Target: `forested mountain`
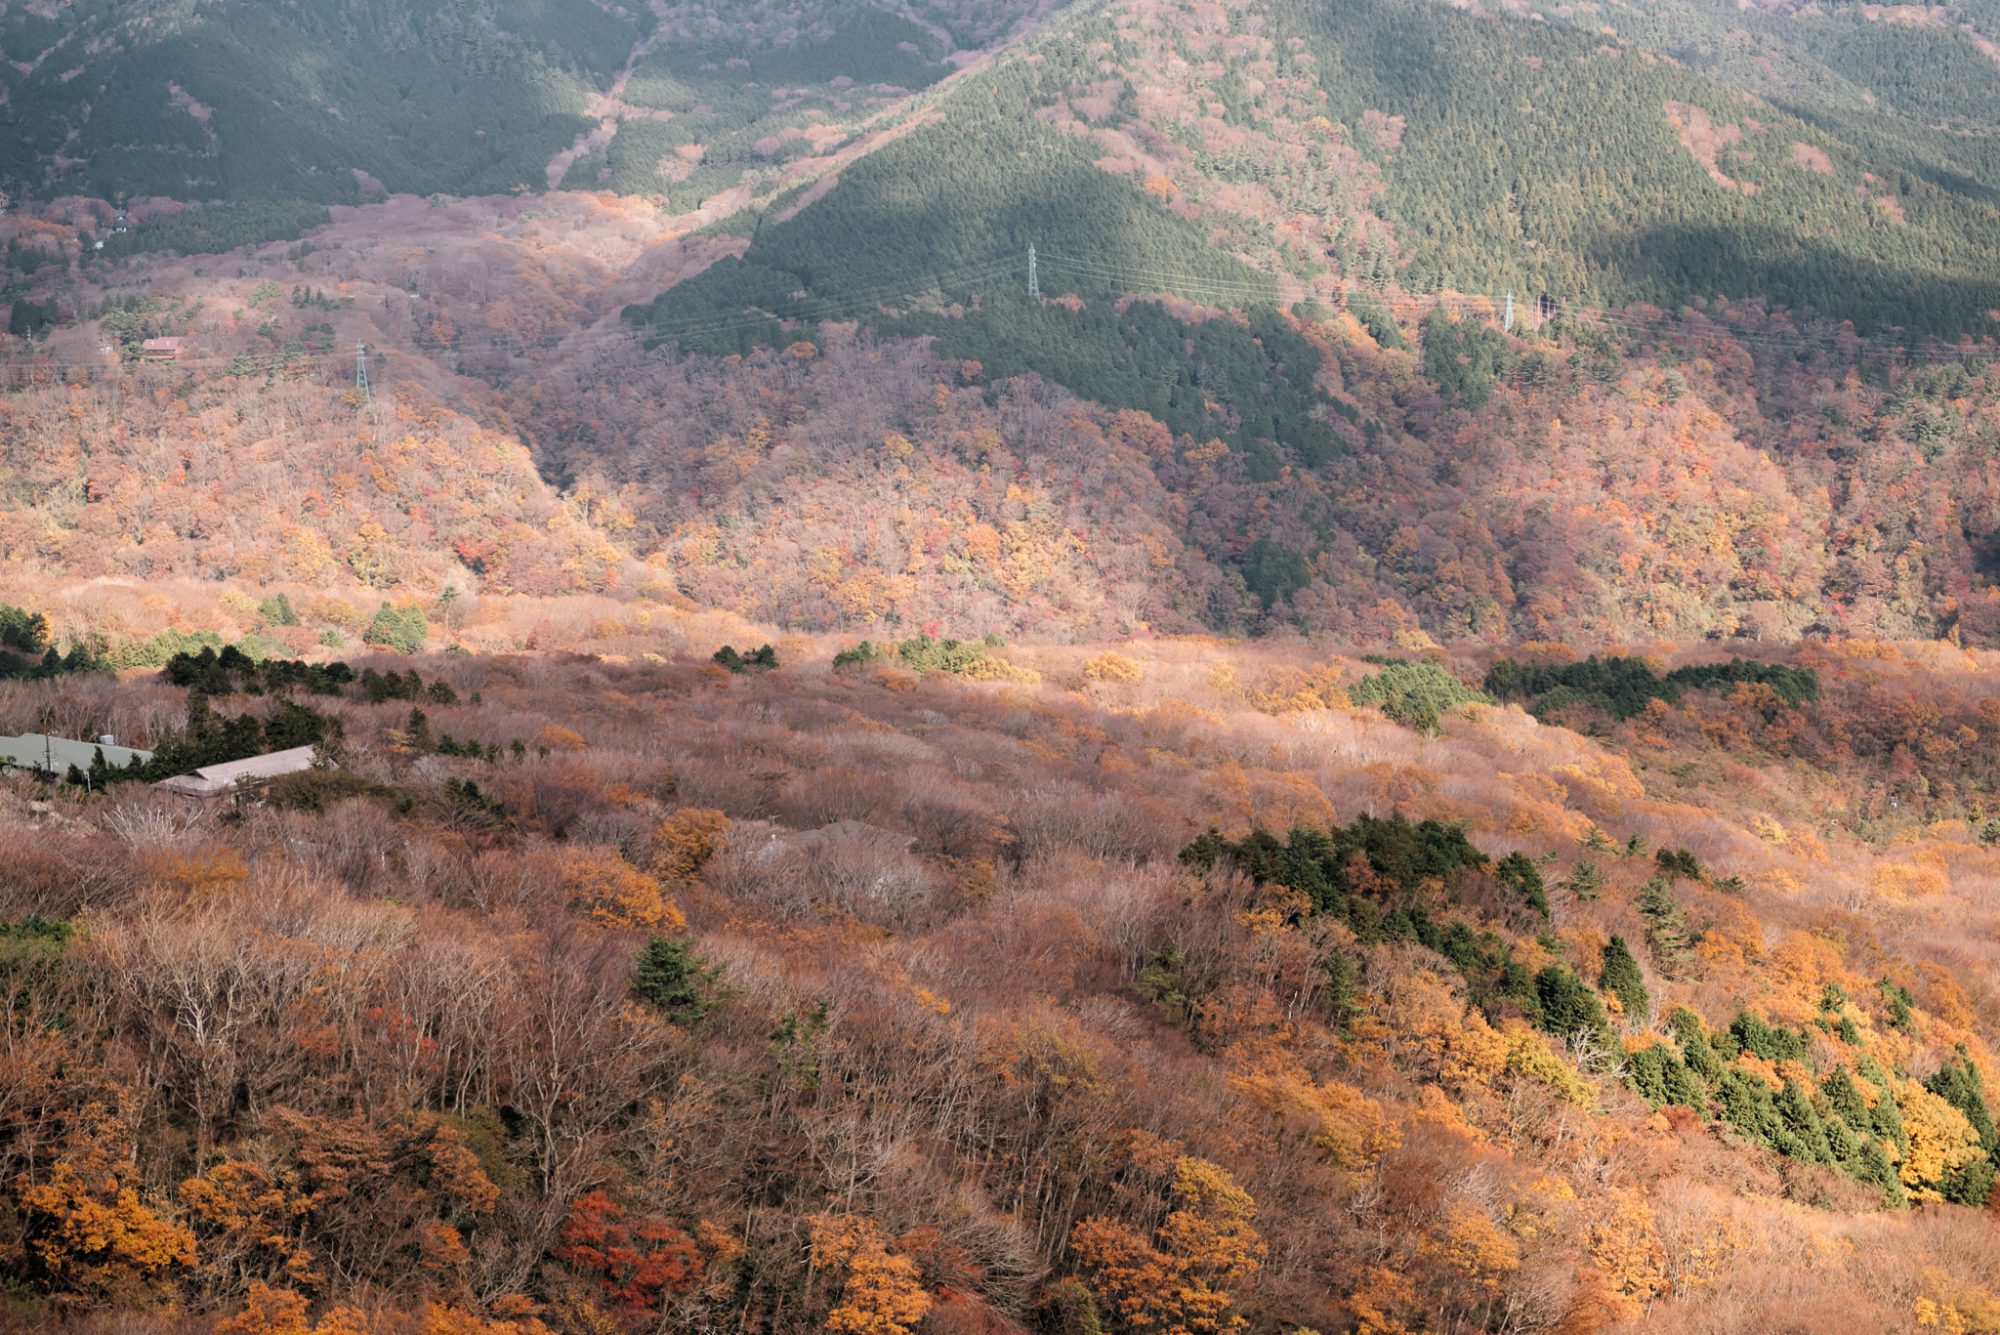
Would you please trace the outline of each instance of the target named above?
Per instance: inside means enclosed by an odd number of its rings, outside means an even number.
[[[1873,327],[1985,333],[1997,295],[1984,261],[2000,223],[1987,151],[2000,72],[1977,31],[1820,16],[1759,20],[1757,30],[1789,75],[1755,80],[1776,58],[1683,60],[1673,53],[1716,21],[1694,4],[1621,35],[1613,28],[1472,13],[1419,0],[1351,0],[1308,6],[1273,1],[1222,9],[1145,2],[1078,12],[1052,26],[1033,57],[959,90],[930,125],[879,153],[821,204],[758,234],[739,275],[724,270],[647,313],[664,330],[796,293],[828,301],[924,281],[1036,242],[1057,257],[1115,273],[1114,283],[1081,282],[1079,292],[1138,287],[1147,272],[1214,281],[1243,277],[1187,258],[1188,242],[1219,225],[1237,253],[1299,276],[1429,291],[1552,293],[1565,303],[1682,305],[1697,298],[1758,298]],[[1908,89],[1902,45],[1949,48],[1952,115]],[[1142,206],[1195,223],[1176,244]],[[1879,71],[1880,96],[1840,74],[1859,64]],[[1101,169],[1084,188],[1074,173],[1093,158]]]
[[[588,126],[582,116],[591,93],[607,84],[635,40],[639,21],[590,6],[507,0],[411,5],[355,0],[295,7],[258,0],[135,5],[85,0],[53,8],[11,3],[0,20],[11,132],[0,165],[11,189],[199,199],[292,196],[325,201],[360,198],[359,170],[397,191],[498,192],[541,182],[541,164]]]
[[[1926,633],[1985,624],[1991,525],[1985,479],[1982,357],[1938,381],[1841,330],[1987,336],[2000,295],[1986,260],[2000,231],[1981,128],[2000,70],[1973,16],[1879,12],[1726,15],[1694,4],[1652,10],[1626,34],[1578,15],[1486,14],[1399,0],[1311,6],[1126,4],[1073,12],[1052,23],[1024,57],[958,83],[927,121],[842,173],[839,186],[797,213],[749,213],[747,250],[627,314],[654,342],[704,354],[795,346],[823,319],[857,320],[885,335],[919,336],[995,378],[1030,371],[1108,407],[1144,411],[1205,460],[1200,470],[1158,470],[1191,504],[1188,536],[1239,590],[1208,607],[1215,625],[1293,614],[1303,625],[1382,634],[1381,606],[1405,608],[1431,634],[1795,634],[1816,624]],[[1722,430],[1698,457],[1731,480],[1694,507],[1686,485],[1659,477],[1706,422]],[[1730,532],[1730,550],[1656,566],[1639,552],[1686,523]],[[1965,90],[1944,130],[1935,88],[1909,75],[1904,43],[1937,56]],[[1613,463],[1578,475],[1548,464],[1578,424]],[[1556,525],[1548,483],[1583,476],[1617,508],[1584,504]],[[1757,365],[1747,376],[1710,340],[1726,330]],[[1898,580],[1926,609],[1881,617]],[[612,441],[584,451],[614,481],[623,476]],[[1611,570],[1617,610],[1583,590]],[[1036,247],[1041,300],[1027,294],[1028,247]],[[1843,382],[1878,406],[1828,401]],[[1787,445],[1811,420],[1816,447]],[[1880,95],[1840,73],[1866,68]],[[1888,493],[1863,477],[1898,472]]]
[[[15,325],[87,358],[92,327],[136,358],[139,334],[194,333],[204,346],[194,418],[217,439],[270,448],[245,415],[200,411],[302,377],[343,389],[354,341],[398,354],[412,414],[455,413],[449,437],[517,433],[543,475],[520,498],[443,526],[428,499],[392,486],[343,493],[377,531],[414,540],[386,569],[525,589],[600,588],[621,562],[650,561],[688,597],[803,626],[906,631],[954,610],[996,633],[1083,637],[1138,626],[1618,644],[1639,636],[1994,635],[2000,520],[1991,485],[1996,395],[1982,352],[1912,342],[1922,330],[1981,338],[2000,299],[1981,268],[1997,235],[1980,133],[1995,66],[1974,13],[1728,12],[1682,3],[1606,26],[1586,14],[1484,13],[1401,0],[1218,7],[1154,0],[1059,10],[689,4],[641,14],[494,8],[459,45],[448,20],[254,10],[329,49],[431,62],[435,73],[470,50],[502,72],[568,69],[585,118],[539,164],[538,184],[603,187],[587,204],[397,199],[224,267],[143,257],[315,224],[274,177],[268,196],[145,214],[100,254],[82,242],[110,221],[105,203],[34,204],[9,226]],[[53,397],[25,399],[12,420],[18,457],[76,458],[74,503],[21,505],[11,550],[73,572],[306,570],[274,541],[303,517],[282,509],[189,530],[200,564],[130,519],[136,503],[108,436],[54,442]],[[227,12],[146,10],[145,41],[81,36],[138,14],[87,7],[68,21],[105,76]],[[498,536],[567,490],[578,543],[614,554],[508,565],[498,551],[561,551]],[[1928,50],[1963,90],[1953,121],[1899,53]],[[377,583],[384,567],[340,559],[328,571]],[[210,165],[263,160],[219,138]],[[245,134],[283,139],[282,118],[252,116]],[[863,541],[841,530],[860,512],[882,524]],[[245,20],[270,60],[289,46]],[[539,65],[503,53],[546,38]],[[354,438],[310,427],[334,456]],[[601,319],[630,298],[624,336]]]
[[[358,200],[378,191],[485,195],[570,182],[654,194],[684,183],[706,147],[746,160],[783,162],[782,145],[840,133],[837,125],[940,78],[951,55],[1005,34],[1024,6],[831,0],[805,7],[688,1],[625,5],[574,0],[429,0],[415,4],[360,0],[319,3],[69,0],[49,6],[12,0],[0,7],[0,87],[11,130],[0,150],[0,186],[15,194],[77,193],[131,198]]]

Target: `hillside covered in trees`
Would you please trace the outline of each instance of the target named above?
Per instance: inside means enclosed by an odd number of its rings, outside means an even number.
[[[262,714],[318,718],[339,766],[289,777],[228,819],[133,783],[3,798],[11,856],[0,888],[2,1321],[12,1327],[234,1332],[848,1331],[1767,1330],[1809,1318],[1815,1331],[1991,1327],[1993,1120],[1992,826],[1942,812],[1992,808],[1990,747],[1951,728],[1991,734],[1990,656],[1851,643],[1784,664],[1700,658],[1663,677],[1645,665],[1495,664],[1489,687],[1571,682],[1570,708],[1624,714],[1610,680],[1666,693],[1593,739],[1490,703],[1439,662],[1382,664],[1196,640],[1129,641],[1112,650],[1005,650],[998,680],[958,675],[976,655],[834,656],[837,640],[792,637],[742,672],[669,651],[652,664],[505,656],[384,662],[319,674],[213,654],[119,681],[89,674],[0,687],[0,710],[30,705],[157,747]],[[1886,754],[1895,699],[1947,715],[1908,734],[1927,792]]]
[[[775,167],[806,148],[844,142],[867,116],[950,72],[952,56],[975,53],[1008,34],[1027,6],[926,0],[910,5],[831,0],[800,7],[685,0],[631,6],[515,0],[401,3],[341,0],[302,6],[252,0],[208,4],[81,0],[45,5],[12,0],[0,8],[0,79],[13,132],[0,148],[0,186],[20,198],[68,194],[203,201],[356,201],[382,192],[469,195],[603,185],[632,194],[678,193],[698,167],[711,193],[754,167]]]

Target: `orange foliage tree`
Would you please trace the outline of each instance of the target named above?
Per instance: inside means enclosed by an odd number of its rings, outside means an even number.
[[[693,877],[725,846],[729,819],[719,810],[689,807],[676,811],[658,824],[649,837],[646,855],[647,865],[652,872],[669,883],[684,881]]]
[[[1207,1335],[1247,1329],[1247,1320],[1233,1311],[1235,1300],[1229,1289],[1260,1269],[1266,1246],[1251,1224],[1256,1212],[1253,1200],[1220,1165],[1185,1155],[1175,1161],[1171,1192],[1174,1207],[1151,1241],[1119,1221],[1094,1216],[1079,1223],[1071,1236],[1072,1251],[1093,1277],[1097,1296],[1126,1328],[1170,1335]]]
[[[128,1180],[134,1164],[116,1145],[124,1130],[117,1118],[99,1105],[87,1107],[48,1176],[40,1182],[20,1181],[17,1186],[28,1232],[28,1250],[49,1288],[100,1301],[133,1300],[164,1285],[176,1272],[195,1263],[194,1234],[145,1203]]]
[[[614,848],[569,848],[555,856],[555,871],[570,906],[609,926],[631,928],[648,928],[668,932],[682,931],[687,924],[677,905],[663,893],[660,880],[628,863]]]

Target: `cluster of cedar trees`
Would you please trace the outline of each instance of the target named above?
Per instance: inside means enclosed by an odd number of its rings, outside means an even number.
[[[1599,1050],[1616,1050],[1616,1034],[1602,995],[1617,997],[1620,1015],[1641,1024],[1650,1019],[1650,998],[1642,969],[1628,942],[1613,934],[1603,948],[1594,984],[1560,959],[1531,974],[1497,930],[1477,930],[1456,912],[1478,876],[1501,889],[1500,920],[1532,927],[1550,916],[1545,883],[1536,861],[1516,852],[1494,861],[1470,844],[1460,827],[1434,820],[1410,821],[1399,814],[1385,819],[1364,815],[1342,828],[1295,828],[1283,841],[1260,828],[1233,842],[1211,830],[1181,851],[1181,862],[1204,872],[1221,866],[1304,895],[1312,914],[1337,919],[1350,928],[1358,945],[1410,942],[1438,955],[1464,978],[1469,1000],[1494,1023],[1515,1014],[1560,1040],[1588,1037]],[[1907,1118],[1894,1092],[1911,1081],[1861,1050],[1854,1065],[1871,1087],[1864,1097],[1844,1063],[1821,1062],[1806,1031],[1775,1025],[1746,1009],[1723,1031],[1710,1031],[1693,1012],[1681,1007],[1665,1020],[1674,1037],[1631,1053],[1622,1067],[1623,1079],[1653,1106],[1678,1105],[1727,1125],[1751,1141],[1793,1159],[1828,1164],[1881,1190],[1885,1204],[1904,1205],[1914,1196],[1980,1206],[1993,1190],[2000,1144],[1979,1071],[1963,1049],[1921,1086],[1962,1114],[1978,1141],[1936,1159],[1923,1175],[1899,1174],[1895,1165],[1911,1158],[1913,1138],[1932,1134],[1921,1110]],[[1687,849],[1662,849],[1638,903],[1656,959],[1683,956],[1693,941],[1674,896],[1674,881],[1685,877],[1729,890],[1734,882],[1713,879]],[[1815,1026],[1849,1046],[1863,1045],[1845,992],[1829,986]],[[1335,1014],[1349,1010],[1358,975],[1357,962],[1336,949],[1321,961]],[[1785,1074],[1780,1089],[1734,1061],[1742,1053],[1794,1070],[1812,1068],[1816,1084]],[[1912,1018],[1909,994],[1885,979],[1880,986],[1889,1024],[1907,1028]],[[1444,886],[1445,903],[1429,902],[1437,886]]]
[[[1662,674],[1642,658],[1592,656],[1576,663],[1538,664],[1502,659],[1495,662],[1484,679],[1484,690],[1498,699],[1522,702],[1539,717],[1574,704],[1592,705],[1618,721],[1634,717],[1654,701],[1677,705],[1687,690],[1722,690],[1744,683],[1766,686],[1785,704],[1797,708],[1820,699],[1820,680],[1814,670],[1739,658],[1724,663],[1683,666]]]

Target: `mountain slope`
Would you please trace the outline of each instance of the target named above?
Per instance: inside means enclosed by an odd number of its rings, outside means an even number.
[[[467,194],[538,190],[557,183],[654,195],[685,184],[707,151],[737,168],[696,178],[695,188],[716,188],[757,166],[778,167],[804,143],[843,139],[842,126],[938,79],[1033,10],[1024,0],[966,10],[945,0],[909,4],[824,0],[805,6],[743,5],[697,0],[629,6],[580,0],[472,0],[471,4],[336,0],[304,6],[261,0],[133,4],[128,0],[73,0],[54,11],[15,0],[0,5],[0,85],[13,131],[0,149],[0,186],[18,195],[60,193],[189,199],[280,198],[348,202],[374,191]]]
[[[1990,1327],[1993,1163],[1995,851],[1957,819],[1927,824],[1881,800],[1918,789],[1881,750],[1908,741],[1940,781],[1991,769],[1992,710],[1993,657],[1839,645],[1745,673],[1697,658],[1682,688],[1593,741],[1552,722],[1590,703],[1446,709],[1431,736],[1352,703],[1389,671],[1298,645],[1156,640],[1111,649],[1006,650],[1016,681],[980,683],[879,662],[830,668],[836,641],[786,638],[778,668],[729,673],[661,624],[621,632],[636,661],[491,655],[365,661],[360,682],[274,699],[230,689],[280,672],[208,664],[210,699],[156,675],[0,684],[0,705],[45,700],[83,730],[160,743],[188,719],[318,718],[342,729],[342,767],[288,776],[227,820],[203,819],[135,785],[0,797],[10,874],[0,882],[6,1134],[0,1136],[0,1325],[38,1331],[157,1325],[207,1332],[466,1330],[492,1335],[659,1329],[1149,1332],[1188,1307],[1253,1330],[1852,1332]],[[1871,844],[1835,824],[1872,810],[1896,837]]]
[[[393,191],[501,192],[541,181],[543,162],[589,124],[581,118],[591,91],[605,83],[633,44],[637,21],[588,4],[558,5],[542,0],[476,0],[470,5],[402,5],[360,0],[292,7],[260,0],[233,0],[223,5],[74,4],[50,20],[17,3],[0,18],[9,58],[32,67],[5,73],[12,133],[0,155],[0,173],[15,190],[205,199],[272,195],[328,201],[359,198],[363,171]]]
[[[1334,6],[1127,4],[1068,14],[1004,67],[950,89],[923,124],[842,173],[838,187],[794,213],[751,214],[747,250],[627,314],[657,342],[704,354],[810,346],[819,321],[856,321],[882,335],[922,337],[994,378],[1030,371],[1108,407],[1146,411],[1176,435],[1154,469],[1185,506],[1185,539],[1233,579],[1234,605],[1209,603],[1212,625],[1284,622],[1349,634],[1481,635],[1794,634],[1815,625],[1911,634],[1988,633],[1995,515],[1988,496],[1991,392],[1980,356],[1942,380],[1779,305],[1803,305],[1868,326],[1984,330],[2000,293],[1985,263],[2000,221],[1978,185],[1885,152],[1902,141],[1856,112],[1815,125],[1736,87],[1761,65],[1710,61],[1703,73],[1595,30],[1397,0],[1346,0]],[[615,436],[578,448],[559,431],[543,439],[546,455],[616,482],[629,475]],[[1793,70],[1835,75],[1811,56],[1819,28],[1773,19],[1759,28]],[[1597,315],[1589,303],[1643,299],[1706,313],[1666,324],[1646,306]],[[1693,5],[1662,12],[1694,32],[1721,20]],[[1025,295],[1027,245],[1037,246],[1043,301]],[[1478,284],[1486,299],[1424,298],[1424,289]],[[1512,336],[1498,330],[1507,287],[1520,295]]]
[[[1423,0],[1352,0],[1309,6],[1269,0],[1229,11],[1157,2],[1115,6],[1060,24],[1023,67],[946,101],[925,133],[888,148],[833,196],[757,238],[743,262],[806,280],[763,293],[767,302],[796,290],[827,301],[922,276],[925,264],[1024,248],[1030,239],[1090,265],[1177,274],[1198,294],[1198,280],[1243,276],[1193,262],[1173,243],[1113,221],[1106,190],[1141,186],[1145,165],[1184,192],[1177,205],[1270,266],[1357,283],[1393,276],[1406,289],[1541,293],[1584,304],[1756,297],[1875,327],[1981,332],[2000,296],[1985,262],[2000,228],[1991,185],[1953,178],[1894,153],[1881,132],[1841,135],[1858,117],[1805,119],[1634,43],[1580,28],[1469,14]],[[720,279],[649,314],[663,326],[739,309],[760,293]],[[1053,175],[1082,148],[1051,142],[1051,124],[1127,181],[1083,183]],[[904,193],[943,172],[964,207],[929,210]],[[1278,179],[1271,138],[1319,163],[1309,182]],[[1325,246],[1296,245],[1284,213],[1319,215]],[[1976,87],[1959,112],[1979,135],[1993,127]],[[1810,51],[1818,29],[1785,34]],[[2000,94],[2000,70],[1987,63],[1984,82]]]

